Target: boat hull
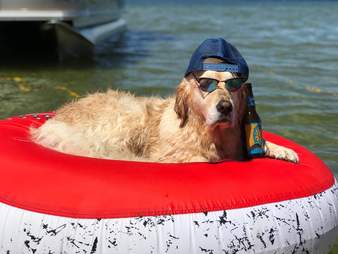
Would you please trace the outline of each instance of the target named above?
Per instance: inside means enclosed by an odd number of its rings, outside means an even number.
[[[0,0],[0,21],[47,21],[51,20],[66,21],[71,21],[74,27],[79,28],[110,22],[119,19],[121,15],[122,1],[118,0],[95,0],[91,1],[87,0],[74,1],[70,0]]]
[[[20,37],[20,33],[25,34],[25,27],[31,27],[42,34],[35,37],[44,39],[42,43],[48,42],[57,52],[58,58],[62,60],[69,57],[84,57],[91,56],[94,51],[95,44],[109,37],[113,37],[118,38],[121,33],[126,27],[126,23],[121,17],[123,5],[122,0],[82,0],[78,1],[72,0],[0,0],[0,30],[6,30],[14,38]],[[51,39],[56,40],[51,44]],[[15,31],[11,31],[14,26]]]

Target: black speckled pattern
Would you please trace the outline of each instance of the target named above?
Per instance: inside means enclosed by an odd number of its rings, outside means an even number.
[[[4,204],[0,204],[0,254],[34,253],[49,254],[72,254],[117,253],[121,254],[136,253],[175,253],[179,254],[190,253],[213,254],[221,253],[228,254],[253,253],[326,253],[329,243],[337,235],[338,215],[338,187],[335,185],[326,191],[310,197],[240,209],[190,214],[130,218],[112,219],[75,219],[41,214],[12,207]],[[330,237],[326,237],[328,231],[332,232]]]

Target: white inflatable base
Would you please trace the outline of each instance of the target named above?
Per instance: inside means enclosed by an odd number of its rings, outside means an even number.
[[[175,215],[110,219],[79,219],[62,217],[38,213],[16,208],[0,202],[0,254],[35,254],[110,253],[128,254],[133,253],[175,253],[179,254],[190,253],[216,254],[221,253],[311,253],[323,254],[328,252],[337,235],[338,215],[338,188],[337,183],[324,192],[309,197],[245,208],[222,211]]]

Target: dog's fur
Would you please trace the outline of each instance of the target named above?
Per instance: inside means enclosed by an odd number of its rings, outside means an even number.
[[[66,105],[56,111],[56,115],[39,128],[31,130],[33,140],[41,145],[67,153],[84,156],[122,160],[132,160],[166,162],[214,162],[226,159],[238,160],[242,159],[244,154],[243,143],[243,120],[246,113],[246,87],[242,86],[237,92],[231,93],[224,87],[220,88],[204,97],[198,86],[196,79],[190,74],[180,82],[176,91],[176,97],[171,97],[164,99],[153,97],[136,97],[129,93],[110,90],[105,93],[96,93]],[[298,158],[296,153],[289,149],[267,142],[266,147],[266,156],[297,162]],[[233,108],[232,112],[226,116],[222,116],[216,109],[216,104],[221,100],[230,103]],[[207,72],[196,73],[199,76],[220,75],[219,80],[230,79],[234,74]]]

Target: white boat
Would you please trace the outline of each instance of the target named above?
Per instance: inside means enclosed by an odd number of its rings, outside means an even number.
[[[109,37],[117,36],[124,30],[126,23],[121,17],[123,6],[123,0],[0,0],[0,38],[5,35],[19,37],[22,43],[34,36],[44,40],[45,44],[54,44],[57,49],[59,57],[70,56],[85,56],[92,53],[95,44]]]

